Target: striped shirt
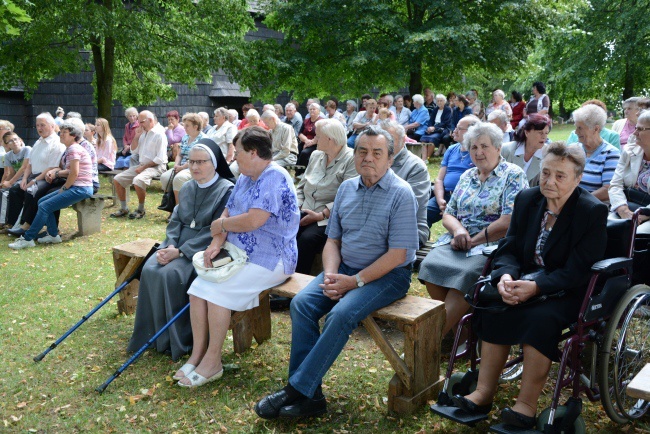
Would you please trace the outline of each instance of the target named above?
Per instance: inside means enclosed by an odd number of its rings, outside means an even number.
[[[390,249],[406,249],[406,261],[399,266],[407,266],[415,260],[415,252],[418,248],[417,211],[417,202],[409,184],[394,174],[391,168],[376,184],[369,188],[364,185],[360,176],[346,180],[339,187],[326,231],[329,238],[340,240],[342,261],[351,268],[364,269],[373,263]]]
[[[604,140],[596,150],[592,153],[590,157],[587,157],[582,179],[579,186],[590,192],[594,192],[603,186],[609,185],[613,177],[620,155],[620,151]]]

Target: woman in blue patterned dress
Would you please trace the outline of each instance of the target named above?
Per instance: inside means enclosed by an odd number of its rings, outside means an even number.
[[[270,133],[259,127],[248,127],[235,137],[235,157],[241,173],[233,190],[223,214],[211,224],[212,241],[204,254],[205,267],[212,267],[212,259],[216,257],[225,241],[229,242],[244,250],[248,256],[248,263],[231,278],[221,283],[213,283],[197,277],[188,291],[190,298],[190,313],[194,343],[191,358],[174,376],[180,386],[195,387],[220,378],[223,372],[221,357],[222,348],[230,323],[231,311],[244,311],[258,306],[258,297],[261,292],[281,283],[294,273],[297,261],[297,249],[296,238],[300,217],[294,185],[288,173],[272,161],[272,145]]]
[[[505,235],[509,225],[515,198],[518,192],[528,187],[526,175],[520,167],[505,161],[500,155],[503,133],[496,125],[488,123],[478,123],[469,128],[463,139],[463,146],[469,150],[470,157],[475,167],[467,170],[460,178],[445,209],[442,221],[448,232],[441,236],[420,266],[419,279],[424,281],[431,298],[445,302],[447,318],[443,331],[443,336],[453,328],[470,307],[464,299],[465,292],[476,282],[485,263],[485,259],[482,255],[482,248],[496,243]]]

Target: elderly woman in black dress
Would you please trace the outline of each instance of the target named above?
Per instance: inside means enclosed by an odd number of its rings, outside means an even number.
[[[553,142],[544,149],[539,186],[522,191],[515,200],[514,211],[506,237],[501,242],[493,262],[492,283],[497,286],[501,300],[494,304],[509,307],[504,311],[477,310],[474,317],[477,333],[482,340],[481,361],[477,389],[469,395],[453,397],[454,403],[468,414],[489,413],[500,375],[512,345],[523,344],[524,366],[520,392],[515,405],[502,411],[502,419],[507,424],[528,429],[535,424],[537,401],[546,381],[552,361],[558,359],[558,342],[563,328],[576,319],[584,296],[591,266],[603,257],[606,245],[607,207],[579,185],[586,158],[579,148],[566,146],[563,142]],[[521,276],[536,271],[541,271],[533,280],[519,280]],[[536,295],[557,295],[540,302],[530,302]]]
[[[187,290],[194,277],[192,261],[194,254],[205,249],[211,243],[210,224],[221,216],[230,196],[234,180],[219,146],[213,140],[203,138],[191,148],[188,159],[192,180],[184,184],[180,191],[180,201],[174,210],[166,231],[166,238],[155,255],[150,256],[142,270],[134,329],[128,348],[129,351],[136,351],[189,302]],[[155,346],[158,352],[170,353],[175,361],[192,350],[192,334],[189,315],[184,315],[156,340]]]

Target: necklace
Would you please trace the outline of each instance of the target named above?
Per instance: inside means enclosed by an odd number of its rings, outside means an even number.
[[[197,209],[196,205],[197,201],[197,194],[199,189],[197,188],[195,192],[195,198],[193,206],[193,218],[190,224],[190,228],[195,228],[196,224],[195,220],[197,216],[198,211],[202,208],[201,207],[205,199],[208,195],[208,192],[205,193],[201,202],[199,205],[198,210]]]

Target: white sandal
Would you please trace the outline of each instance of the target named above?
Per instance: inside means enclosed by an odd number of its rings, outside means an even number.
[[[198,387],[213,381],[220,379],[223,375],[223,369],[210,377],[208,379],[195,371],[190,374],[185,378],[189,378],[190,384],[185,384],[180,381],[177,384],[182,387],[186,387],[190,388],[194,387]]]
[[[178,370],[180,371],[184,374],[183,376],[179,376],[175,374],[172,378],[175,380],[181,380],[181,379],[186,377],[196,369],[196,366],[188,363],[186,363]]]

